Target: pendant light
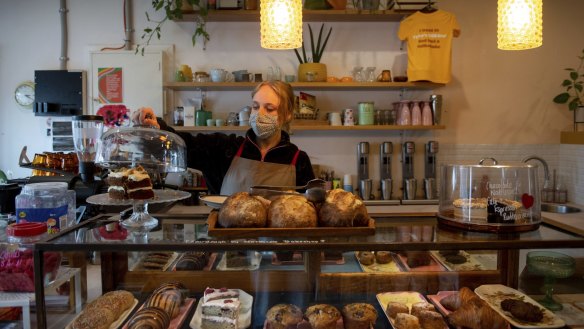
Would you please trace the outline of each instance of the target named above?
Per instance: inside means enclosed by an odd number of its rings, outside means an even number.
[[[260,7],[261,43],[261,48],[272,49],[293,49],[301,47],[302,43],[302,0],[260,0]]]
[[[498,0],[498,48],[504,50],[524,50],[538,47],[542,45],[542,0]]]

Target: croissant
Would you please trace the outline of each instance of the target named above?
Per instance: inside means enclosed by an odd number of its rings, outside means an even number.
[[[459,290],[459,292],[448,296],[440,300],[440,302],[447,310],[454,311],[461,307],[460,306],[474,298],[479,298],[473,291],[466,287],[464,287]]]
[[[503,329],[508,328],[508,323],[495,311],[491,308],[481,299],[477,296],[465,302],[454,312],[448,315],[448,320],[451,325],[461,327],[466,327],[470,329]]]

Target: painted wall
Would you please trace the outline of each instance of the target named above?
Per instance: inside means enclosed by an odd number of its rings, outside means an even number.
[[[314,163],[330,166],[339,174],[354,173],[356,168],[355,149],[359,141],[369,140],[375,153],[380,142],[387,140],[394,142],[395,151],[394,170],[399,171],[399,147],[404,140],[414,140],[419,151],[428,140],[437,140],[445,145],[470,144],[534,145],[559,143],[559,132],[570,127],[571,115],[566,108],[553,104],[551,100],[561,89],[560,85],[565,76],[563,68],[577,66],[577,57],[584,46],[584,23],[579,16],[584,10],[584,2],[579,0],[544,1],[544,45],[537,49],[517,52],[501,51],[496,48],[496,0],[469,1],[441,0],[438,7],[456,14],[463,33],[453,45],[453,81],[447,86],[433,91],[444,95],[443,122],[448,129],[441,131],[418,132],[320,133],[297,133],[292,140],[310,154]],[[0,169],[13,172],[14,177],[28,176],[31,171],[17,167],[18,156],[23,146],[27,145],[29,158],[35,153],[51,150],[50,138],[46,136],[47,117],[33,117],[31,111],[19,108],[14,101],[13,92],[19,82],[33,79],[34,69],[59,69],[60,43],[59,0],[22,0],[18,1],[0,1],[0,30],[4,31],[0,42]],[[211,38],[204,52],[200,44],[193,48],[190,39],[195,24],[167,22],[163,27],[162,40],[152,43],[174,46],[175,64],[168,68],[170,74],[180,64],[189,64],[194,71],[222,67],[231,71],[242,69],[266,74],[269,66],[278,66],[287,74],[295,73],[297,61],[292,51],[270,51],[261,49],[259,42],[259,23],[207,23]],[[326,23],[334,28],[323,62],[327,63],[330,76],[348,76],[354,66],[375,66],[378,70],[389,68],[397,72],[404,69],[406,56],[396,35],[400,23]],[[69,0],[69,69],[90,69],[89,51],[104,46],[119,46],[123,43],[122,1],[105,0],[101,1]],[[338,111],[346,107],[354,107],[358,101],[374,100],[377,108],[389,108],[391,103],[402,98],[425,98],[432,92],[378,92],[316,92],[321,112]],[[249,104],[249,92],[208,92],[209,106],[218,118]],[[147,23],[143,12],[150,11],[148,1],[134,1],[133,20],[137,42]],[[176,96],[175,103],[186,103],[196,92],[186,92]],[[417,172],[422,173],[421,151],[418,156]],[[377,170],[373,166],[369,169],[375,177]]]

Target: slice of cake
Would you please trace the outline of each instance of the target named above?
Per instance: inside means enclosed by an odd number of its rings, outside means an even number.
[[[129,169],[125,168],[123,168],[110,172],[107,177],[107,183],[109,184],[108,191],[109,198],[117,200],[122,200],[128,198],[125,187],[128,179]]]
[[[128,179],[126,183],[126,191],[129,199],[149,199],[154,197],[153,186],[149,174],[140,166],[130,170],[128,175]]]
[[[209,287],[205,289],[203,298],[203,302],[205,303],[209,301],[221,299],[238,299],[239,297],[239,291],[234,289],[220,288],[209,288]]]

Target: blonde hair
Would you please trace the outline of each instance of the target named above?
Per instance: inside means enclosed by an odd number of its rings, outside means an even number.
[[[293,90],[290,84],[277,80],[271,81],[264,81],[258,84],[252,92],[252,99],[258,91],[264,86],[268,86],[275,92],[279,99],[280,103],[277,110],[279,118],[282,118],[282,129],[287,131],[289,127],[289,124],[292,120],[294,116],[293,114],[295,105],[295,98]]]

